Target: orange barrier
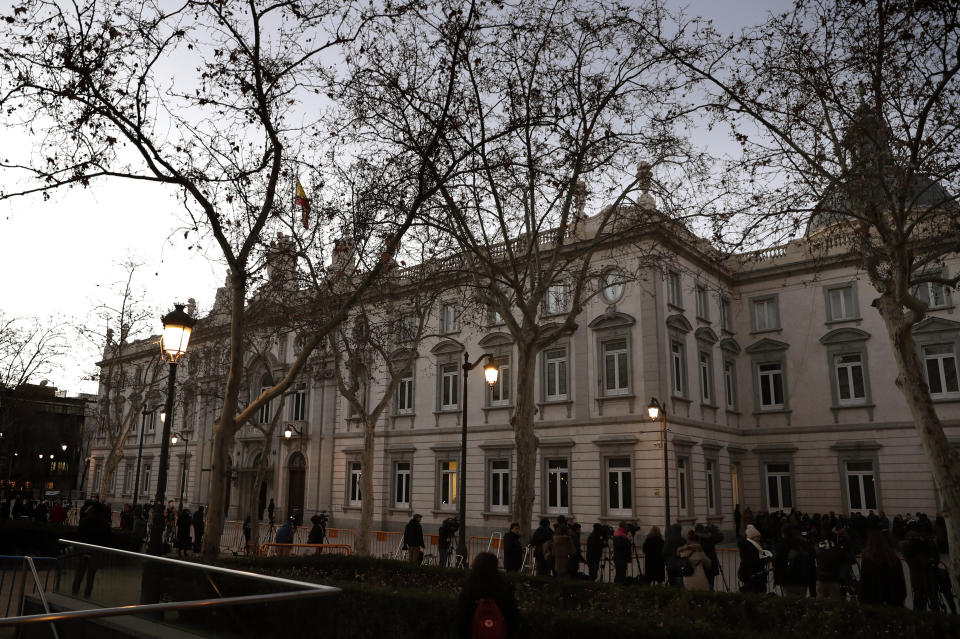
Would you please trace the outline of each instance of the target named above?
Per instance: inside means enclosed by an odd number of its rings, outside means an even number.
[[[353,555],[353,549],[349,546],[345,544],[297,544],[265,543],[258,548],[257,553],[258,556],[271,556],[271,550],[273,550],[272,556],[298,556],[317,555],[321,554],[326,550],[338,551],[334,554],[345,555]],[[305,550],[311,550],[314,552],[305,552]]]
[[[395,531],[370,531],[368,538],[368,552],[371,556],[385,558],[392,558],[397,559],[401,558],[398,553],[403,537],[403,532]]]

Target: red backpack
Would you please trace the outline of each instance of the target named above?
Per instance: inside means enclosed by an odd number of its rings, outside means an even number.
[[[504,639],[508,636],[506,621],[497,603],[491,599],[483,598],[478,600],[472,623],[472,639]]]

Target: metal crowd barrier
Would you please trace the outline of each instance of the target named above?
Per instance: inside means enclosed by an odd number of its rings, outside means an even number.
[[[368,535],[368,552],[371,556],[385,558],[398,559],[402,544],[403,532],[395,531],[371,531]]]
[[[49,557],[31,557],[1,555],[0,560],[0,613],[0,617],[10,617],[22,614],[24,602],[27,595],[37,593],[38,589],[44,591],[49,590],[52,579],[59,586],[60,574],[58,559]],[[28,558],[32,563],[37,575],[35,580]]]

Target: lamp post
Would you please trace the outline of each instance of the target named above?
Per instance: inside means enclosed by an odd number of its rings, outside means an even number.
[[[297,427],[296,425],[288,423],[285,428],[283,432],[283,436],[285,440],[289,441],[295,434],[298,438],[301,446],[302,447],[303,430]]]
[[[664,491],[666,528],[670,528],[671,522],[670,495],[669,490],[668,454],[667,439],[667,429],[666,410],[655,397],[652,397],[648,409],[648,413],[652,421],[656,421],[659,419],[662,423],[662,441],[664,464]]]
[[[466,493],[465,489],[466,479],[465,467],[466,461],[468,400],[467,383],[469,372],[477,367],[485,359],[484,372],[484,378],[491,388],[497,383],[499,370],[491,354],[485,353],[471,364],[468,352],[464,352],[462,395],[461,444],[460,464],[458,469],[459,477],[459,486],[457,498],[459,505],[459,530],[457,554],[463,557],[465,564],[467,559],[466,530]]]
[[[173,420],[174,398],[177,364],[186,351],[192,330],[197,321],[185,312],[183,304],[175,304],[175,309],[162,318],[163,330],[160,344],[162,358],[169,363],[168,385],[165,410],[166,417],[163,421],[163,431],[159,464],[157,489],[154,506],[154,516],[151,527],[148,553],[156,556],[162,553],[163,517],[163,508],[169,459],[170,429]]]
[[[170,443],[175,446],[179,440],[183,440],[184,444],[183,462],[181,468],[181,484],[180,491],[179,508],[183,510],[184,493],[186,477],[186,469],[189,439],[178,432],[174,432],[170,439]]]

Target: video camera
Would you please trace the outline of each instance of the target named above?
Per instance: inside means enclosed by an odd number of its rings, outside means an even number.
[[[631,522],[627,522],[627,530],[628,534],[632,536],[633,535],[640,530],[640,526],[637,525]]]

